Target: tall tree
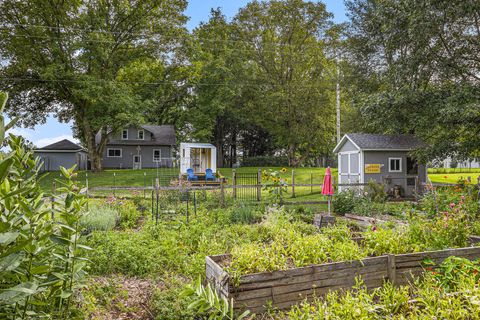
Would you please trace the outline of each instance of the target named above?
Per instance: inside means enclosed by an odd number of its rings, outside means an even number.
[[[388,0],[384,1],[370,0],[352,0],[347,2],[351,24],[351,44],[353,60],[358,68],[363,68],[365,78],[377,79],[376,91],[371,92],[363,86],[358,87],[361,92],[368,92],[368,95],[358,94],[356,103],[365,120],[365,129],[371,131],[402,133],[415,133],[429,143],[429,147],[419,151],[419,155],[425,158],[444,157],[448,155],[458,155],[466,157],[474,157],[480,154],[480,22],[480,2],[473,0],[440,1]]]
[[[34,0],[5,0],[0,3],[0,53],[6,64],[0,69],[1,89],[11,92],[10,114],[20,116],[25,125],[32,125],[44,121],[47,114],[53,113],[62,121],[74,120],[75,133],[87,147],[94,170],[101,170],[101,159],[108,133],[117,130],[128,123],[141,121],[144,114],[142,106],[146,105],[141,92],[132,85],[161,86],[156,80],[149,83],[142,79],[132,84],[131,69],[151,60],[156,67],[159,60],[164,64],[173,60],[175,48],[185,32],[186,17],[182,14],[187,4],[185,0],[136,0],[132,1],[108,0],[77,1],[73,0],[52,1]],[[95,141],[95,134],[102,131],[102,139],[98,145]]]
[[[296,166],[311,154],[334,144],[335,130],[335,122],[334,95],[331,94],[334,89],[332,62],[325,53],[326,33],[331,27],[331,14],[327,12],[324,3],[296,0],[286,1],[252,2],[240,10],[234,19],[234,23],[238,37],[236,46],[237,50],[243,50],[244,58],[254,71],[250,81],[257,84],[262,94],[262,99],[255,102],[250,112],[255,115],[257,123],[267,129],[276,139],[278,145],[284,146],[291,166]]]

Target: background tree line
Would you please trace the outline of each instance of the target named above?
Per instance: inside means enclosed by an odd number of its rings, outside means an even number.
[[[428,159],[458,153],[466,157],[478,155],[480,109],[478,104],[479,24],[480,11],[478,1],[347,0],[349,23],[335,25],[322,2],[297,0],[253,1],[241,8],[229,22],[219,9],[212,10],[210,19],[190,32],[186,29],[185,0],[145,1],[127,1],[109,0],[77,1],[5,0],[0,5],[0,52],[4,63],[0,71],[0,88],[11,93],[10,115],[20,115],[24,125],[32,125],[44,121],[47,114],[53,113],[62,121],[73,120],[75,133],[88,149],[95,169],[101,170],[101,156],[106,141],[95,146],[94,133],[116,131],[132,121],[175,125],[180,140],[210,141],[218,147],[219,165],[232,166],[240,157],[285,156],[291,166],[310,163],[321,157],[330,156],[335,142],[335,85],[339,80],[342,90],[342,132],[361,131],[385,133],[415,133],[431,144],[420,155]]]

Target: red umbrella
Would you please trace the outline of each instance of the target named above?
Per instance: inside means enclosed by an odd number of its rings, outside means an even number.
[[[332,178],[331,171],[330,167],[327,167],[325,174],[323,183],[322,188],[322,195],[327,195],[328,197],[328,214],[330,214],[330,205],[331,197],[334,193],[333,187],[332,184]]]

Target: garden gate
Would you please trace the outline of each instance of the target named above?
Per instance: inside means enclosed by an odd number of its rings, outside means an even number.
[[[233,198],[243,201],[261,201],[261,171],[255,172],[247,172],[237,173],[234,169],[232,176],[232,188]]]

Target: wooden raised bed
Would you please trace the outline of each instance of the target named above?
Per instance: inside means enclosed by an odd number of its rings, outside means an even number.
[[[380,287],[386,279],[397,285],[403,285],[408,284],[412,277],[420,275],[424,270],[422,263],[425,259],[430,259],[438,265],[449,256],[463,257],[472,260],[480,258],[480,247],[468,247],[464,248],[394,255],[387,255],[366,258],[360,261],[353,261],[329,263],[286,270],[249,274],[241,276],[236,287],[228,274],[221,266],[223,262],[229,259],[229,255],[206,256],[206,273],[207,279],[216,289],[220,295],[229,299],[233,298],[236,309],[247,309],[256,313],[265,311],[267,305],[280,309],[286,309],[306,299],[324,295],[333,290],[348,289],[354,285],[356,276],[360,276],[368,289]]]

